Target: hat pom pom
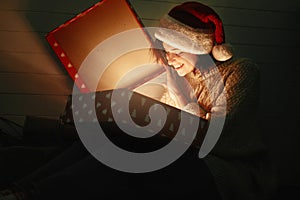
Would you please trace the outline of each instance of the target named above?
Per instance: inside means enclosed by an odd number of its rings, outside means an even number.
[[[231,57],[232,59],[233,53],[233,49],[231,45],[226,43],[219,45],[215,45],[212,50],[212,53],[215,59],[219,61],[225,61],[230,59]]]

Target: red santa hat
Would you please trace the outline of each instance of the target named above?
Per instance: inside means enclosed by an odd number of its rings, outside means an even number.
[[[219,61],[225,61],[231,58],[233,55],[232,49],[230,45],[225,43],[225,38],[223,26],[222,22],[220,18],[216,12],[211,8],[198,2],[186,2],[172,8],[168,14],[161,18],[160,23],[160,28],[155,32],[155,36],[157,39],[183,51],[190,53],[197,54],[208,54],[212,53],[214,58]]]

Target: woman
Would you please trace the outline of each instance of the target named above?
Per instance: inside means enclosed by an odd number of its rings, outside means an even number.
[[[159,63],[164,64],[168,79],[165,92],[161,100],[169,104],[210,120],[214,118],[225,118],[225,123],[220,138],[210,153],[202,159],[198,159],[195,149],[191,148],[179,159],[170,165],[160,170],[154,172],[141,174],[130,174],[118,172],[103,165],[86,152],[79,140],[71,148],[39,170],[14,184],[17,187],[12,190],[7,190],[7,196],[3,195],[2,199],[18,196],[19,199],[28,199],[33,196],[38,199],[95,198],[112,198],[119,194],[123,196],[132,196],[145,199],[162,198],[193,198],[197,195],[204,199],[267,199],[271,196],[272,188],[271,170],[268,166],[266,148],[262,140],[262,136],[257,125],[257,116],[259,96],[259,72],[257,66],[248,59],[235,59],[231,49],[225,42],[222,21],[214,10],[200,3],[194,2],[187,2],[172,8],[168,14],[161,19],[160,27],[155,34],[157,46],[152,49]]]
[[[158,61],[166,66],[167,78],[166,92],[163,96],[162,101],[192,113],[209,120],[225,117],[225,123],[220,137],[212,152],[202,159],[211,171],[219,191],[223,199],[266,199],[272,195],[276,186],[276,177],[272,168],[268,162],[266,145],[264,145],[262,133],[260,132],[258,111],[259,107],[259,70],[256,64],[248,59],[240,59],[233,56],[232,48],[225,43],[225,39],[222,22],[216,12],[207,6],[197,2],[186,2],[171,9],[169,13],[161,19],[160,24],[162,28],[155,33],[156,43],[153,51]]]

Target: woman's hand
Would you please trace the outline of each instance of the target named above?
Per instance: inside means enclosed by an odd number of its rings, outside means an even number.
[[[186,84],[187,84],[185,79],[183,77],[179,77],[177,74],[177,73],[172,67],[166,66],[165,66],[167,78],[167,84],[166,86],[170,96],[173,100],[178,108],[182,109],[185,106],[191,101],[189,93],[190,92],[182,89],[187,87],[183,87],[185,83]]]
[[[169,91],[173,91],[171,92],[176,95],[180,95],[181,94],[181,90],[176,82],[177,77],[176,76],[176,72],[173,68],[168,66],[164,66],[166,71],[167,79],[167,87]]]

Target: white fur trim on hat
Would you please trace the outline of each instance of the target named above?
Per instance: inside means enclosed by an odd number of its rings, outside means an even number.
[[[214,34],[213,30],[193,28],[184,24],[166,14],[160,21],[160,27],[154,34],[157,39],[183,51],[194,54],[208,54],[211,52],[214,45]]]

